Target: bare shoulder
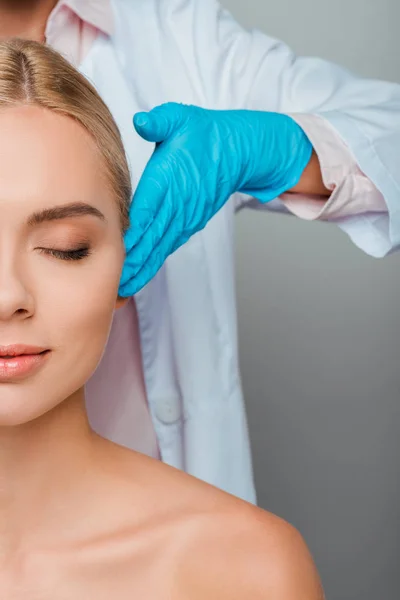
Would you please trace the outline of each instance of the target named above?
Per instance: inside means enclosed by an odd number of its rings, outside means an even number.
[[[113,489],[112,496],[107,491],[107,515],[113,514],[113,527],[118,531],[124,530],[128,537],[134,532],[132,536],[134,551],[147,552],[150,564],[156,560],[168,563],[168,573],[173,574],[174,599],[191,600],[274,600],[323,600],[323,593],[315,565],[303,539],[296,529],[281,519],[182,472],[152,459],[121,449],[110,454],[108,446],[101,464],[103,472],[111,473],[112,479],[106,478],[107,489]]]
[[[182,598],[218,600],[294,600],[323,600],[323,590],[313,560],[301,535],[296,529],[281,519],[258,508],[227,496],[226,501],[217,509],[202,517],[187,544],[182,566]]]

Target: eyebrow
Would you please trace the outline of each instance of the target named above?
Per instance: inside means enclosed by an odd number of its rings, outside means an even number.
[[[102,212],[96,208],[88,204],[81,202],[76,202],[44,209],[34,213],[28,218],[28,226],[34,226],[45,222],[59,220],[72,217],[76,217],[88,215],[94,216],[106,222],[106,219]]]

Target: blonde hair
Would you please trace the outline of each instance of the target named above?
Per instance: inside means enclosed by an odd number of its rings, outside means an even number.
[[[129,218],[128,214],[132,191],[129,169],[119,130],[109,110],[93,86],[59,54],[47,46],[36,42],[16,38],[0,42],[0,107],[10,107],[23,104],[40,106],[72,118],[81,124],[93,138],[103,158],[111,188],[118,200],[122,233],[129,227]]]

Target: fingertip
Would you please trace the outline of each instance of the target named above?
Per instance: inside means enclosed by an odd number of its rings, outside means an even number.
[[[122,278],[119,286],[118,295],[124,298],[128,298],[133,296],[137,293],[138,289],[137,281],[134,276],[126,277],[123,281]]]
[[[140,129],[148,125],[149,121],[149,117],[147,112],[142,111],[135,114],[133,118],[133,122],[134,126],[136,129]]]
[[[129,293],[127,293],[125,286],[120,286],[118,290],[118,297],[124,299],[129,298]]]

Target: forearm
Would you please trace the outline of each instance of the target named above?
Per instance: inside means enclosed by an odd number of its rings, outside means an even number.
[[[328,197],[331,193],[329,189],[325,187],[322,176],[320,162],[314,149],[311,158],[308,164],[304,170],[298,183],[287,192],[289,193],[296,194],[302,194],[303,196],[307,196],[311,195]],[[324,199],[320,200],[324,202]]]

